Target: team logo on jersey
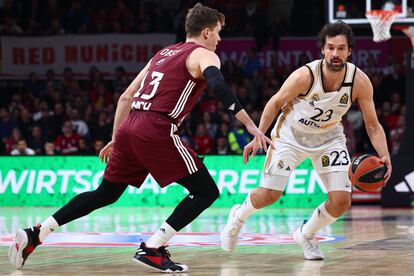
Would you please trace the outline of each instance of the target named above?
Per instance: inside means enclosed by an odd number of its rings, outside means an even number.
[[[284,164],[282,160],[280,160],[277,165],[277,166],[279,169],[283,169],[284,168]]]
[[[345,93],[345,95],[344,93],[340,99],[340,103],[343,104],[348,104],[349,97],[348,94]]]
[[[323,155],[321,159],[322,163],[323,168],[324,167],[328,167],[330,165],[330,161],[328,156],[327,155]]]
[[[313,94],[311,98],[313,102],[314,101],[319,101],[320,99],[318,94]]]

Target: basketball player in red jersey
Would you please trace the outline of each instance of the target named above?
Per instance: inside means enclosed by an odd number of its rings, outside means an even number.
[[[227,109],[231,110],[254,137],[258,147],[266,149],[268,143],[273,143],[256,126],[249,117],[223,78],[220,72],[220,60],[214,52],[220,39],[219,33],[224,23],[224,15],[216,10],[197,4],[187,13],[185,26],[187,35],[186,42],[168,46],[157,53],[139,74],[119,99],[114,121],[112,140],[100,151],[100,158],[105,161],[109,159],[101,185],[94,191],[79,194],[63,207],[39,225],[19,231],[9,252],[9,260],[19,270],[36,246],[42,243],[45,237],[60,226],[86,215],[95,210],[113,203],[118,200],[129,184],[139,188],[149,173],[154,177],[162,188],[175,181],[185,187],[190,193],[178,205],[171,215],[147,241],[141,243],[133,259],[138,264],[163,272],[184,272],[189,268],[185,265],[173,262],[164,246],[174,235],[192,221],[215,201],[219,195],[219,191],[203,163],[198,159],[196,154],[181,140],[177,133],[178,125],[193,107],[208,84]]]

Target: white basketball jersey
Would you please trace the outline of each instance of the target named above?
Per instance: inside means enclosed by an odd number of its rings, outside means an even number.
[[[344,78],[340,88],[336,91],[324,91],[323,85],[322,64],[323,60],[316,60],[306,65],[312,73],[313,77],[313,82],[308,92],[293,99],[291,103],[285,105],[282,109],[282,114],[279,116],[277,125],[284,123],[295,129],[305,133],[321,133],[329,131],[339,124],[343,116],[348,110],[352,104],[352,91],[356,70],[356,66],[351,63],[346,63],[346,70]]]

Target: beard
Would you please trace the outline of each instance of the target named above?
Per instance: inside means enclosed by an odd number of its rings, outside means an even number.
[[[330,61],[326,60],[328,70],[335,72],[338,72],[342,70],[345,66],[345,62],[339,59],[331,59]],[[333,63],[334,61],[338,63]]]

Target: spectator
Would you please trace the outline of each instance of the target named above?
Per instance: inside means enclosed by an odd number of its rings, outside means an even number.
[[[56,152],[55,145],[54,143],[49,141],[44,144],[44,155],[48,156],[52,156],[57,154]]]
[[[199,154],[203,155],[207,154],[212,151],[214,144],[214,142],[212,138],[208,133],[205,125],[203,124],[199,124],[195,135],[193,138],[196,152]]]
[[[78,153],[79,149],[79,141],[80,137],[78,133],[74,132],[73,127],[70,121],[66,121],[63,126],[62,131],[63,133],[56,138],[55,142],[56,150],[57,150],[63,155],[74,155]]]
[[[19,35],[23,34],[23,32],[22,28],[15,23],[15,19],[9,16],[6,16],[4,20],[4,25],[1,25],[0,28],[0,34],[1,36],[14,35]]]
[[[81,155],[92,155],[93,153],[90,148],[88,144],[86,139],[82,138],[80,138],[78,144],[78,149],[79,147],[78,154]]]
[[[7,109],[3,107],[1,107],[0,110],[0,138],[2,142],[6,142],[4,141],[9,137],[16,125],[11,119],[9,115],[9,113]]]
[[[17,144],[19,140],[23,139],[23,138],[19,129],[19,128],[15,127],[17,128],[13,128],[11,134],[5,142],[5,148],[6,154],[11,154],[12,151],[17,148]]]
[[[106,141],[110,138],[112,131],[112,127],[108,119],[106,112],[102,111],[100,111],[98,116],[98,120],[94,123],[91,130],[92,132],[93,137],[102,139],[102,140]]]
[[[74,128],[78,134],[82,137],[88,137],[89,135],[89,129],[87,125],[84,120],[82,120],[78,110],[77,109],[73,109],[71,113],[71,123]]]
[[[231,151],[237,154],[242,154],[244,146],[248,144],[250,141],[250,136],[241,123],[237,120],[236,119],[234,128],[230,130],[228,137],[228,141],[230,146]]]
[[[15,156],[16,155],[22,155],[20,156],[27,155],[35,155],[35,152],[31,149],[27,147],[26,140],[24,139],[19,139],[18,144],[17,142],[17,147],[11,151],[11,155]]]
[[[232,154],[228,146],[228,143],[226,137],[221,137],[223,136],[219,137],[218,137],[216,141],[216,146],[214,150],[213,152],[212,150],[212,154],[223,155],[227,155]]]
[[[405,116],[399,116],[396,127],[395,129],[391,130],[390,135],[391,146],[391,150],[392,154],[397,154],[399,151],[402,139],[404,135],[405,131],[405,125],[406,127],[405,120]]]
[[[36,155],[40,155],[42,152],[44,148],[44,140],[41,129],[39,126],[36,125],[32,127],[31,132],[31,136],[29,140],[29,145],[31,149],[33,149]]]
[[[100,151],[102,150],[105,145],[104,141],[100,139],[96,139],[94,142],[94,153],[95,155],[99,155]]]

